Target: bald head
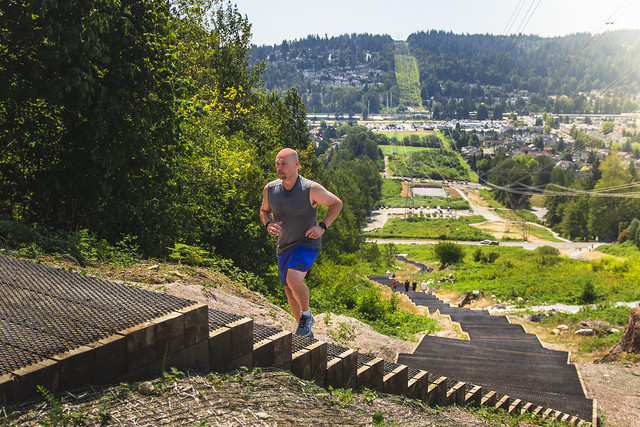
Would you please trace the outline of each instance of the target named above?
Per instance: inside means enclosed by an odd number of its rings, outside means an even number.
[[[276,170],[278,177],[284,181],[286,189],[291,187],[297,179],[298,175],[298,171],[299,164],[298,153],[294,150],[290,148],[285,148],[278,152],[276,159]]]
[[[285,148],[278,152],[276,159],[280,157],[286,157],[290,159],[295,162],[299,160],[298,154],[296,150],[289,148]]]

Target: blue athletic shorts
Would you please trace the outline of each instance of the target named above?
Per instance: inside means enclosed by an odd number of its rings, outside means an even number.
[[[278,255],[278,263],[281,281],[285,287],[286,285],[286,273],[289,268],[301,271],[308,271],[314,262],[319,252],[319,249],[302,246],[297,246],[281,255]]]

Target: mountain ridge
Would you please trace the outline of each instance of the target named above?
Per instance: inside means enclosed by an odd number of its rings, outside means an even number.
[[[433,30],[411,34],[406,41],[411,55],[416,58],[419,72],[420,97],[425,109],[432,112],[437,109],[442,119],[467,118],[482,105],[489,106],[489,116],[499,117],[505,112],[513,110],[520,114],[536,111],[563,113],[600,112],[612,114],[637,110],[640,91],[640,71],[632,60],[640,55],[640,30],[618,30],[595,35],[579,33],[558,37],[545,37],[517,34],[502,36],[483,34],[459,34]],[[374,35],[365,33],[323,38],[316,36],[272,46],[254,46],[251,58],[252,63],[264,61],[266,68],[263,78],[266,90],[283,92],[292,87],[297,88],[309,113],[327,112],[352,114],[406,111],[400,95],[401,90],[396,79],[396,60],[393,37],[386,35]]]

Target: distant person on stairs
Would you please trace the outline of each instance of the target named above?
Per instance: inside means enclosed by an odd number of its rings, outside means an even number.
[[[298,153],[289,147],[279,151],[276,157],[276,170],[278,179],[270,182],[263,188],[263,199],[260,211],[260,217],[270,236],[278,237],[277,253],[280,275],[292,314],[298,323],[297,335],[313,337],[311,326],[315,323],[309,307],[309,290],[304,281],[321,247],[321,237],[343,209],[341,200],[318,183],[307,179],[298,174],[299,162]],[[327,206],[328,210],[322,222],[317,222],[317,205]]]

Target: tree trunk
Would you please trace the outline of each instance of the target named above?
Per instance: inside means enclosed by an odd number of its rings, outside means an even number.
[[[604,358],[599,361],[603,362],[612,361],[618,359],[619,357],[629,353],[640,354],[640,305],[631,311],[628,323],[622,338],[610,351]]]

